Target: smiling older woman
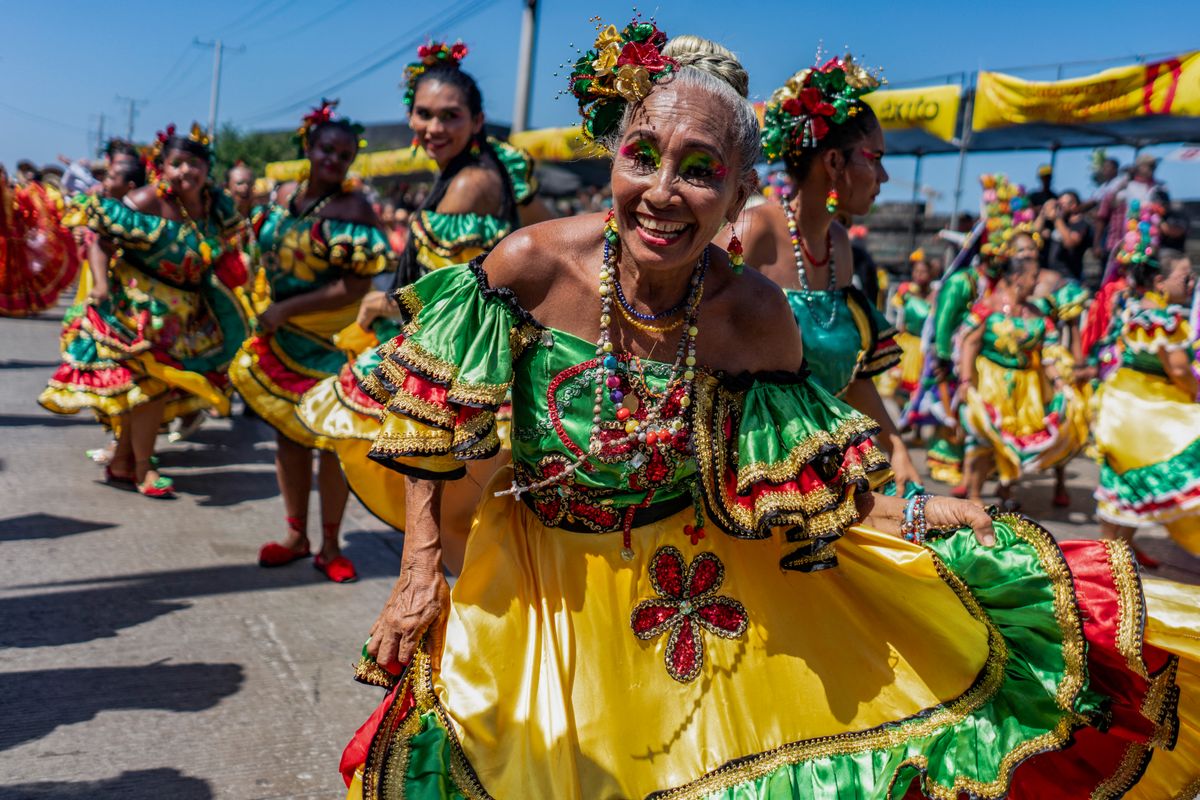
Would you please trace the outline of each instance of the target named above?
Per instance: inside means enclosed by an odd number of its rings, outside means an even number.
[[[481,262],[438,270],[400,294],[412,318],[376,374],[390,410],[372,456],[408,473],[408,519],[400,579],[373,629],[357,677],[393,688],[347,749],[341,763],[353,797],[866,797],[899,796],[918,773],[932,795],[1003,796],[1016,760],[1064,745],[1101,700],[1086,687],[1081,616],[1063,556],[1043,529],[1013,517],[993,520],[971,504],[940,498],[906,502],[870,492],[889,472],[869,437],[878,428],[808,378],[790,308],[776,286],[754,272],[739,275],[710,238],[740,210],[752,187],[757,122],[743,95],[717,74],[744,73],[728,51],[698,39],[674,49],[652,23],[637,21],[624,29],[606,28],[572,75],[589,133],[611,145],[614,212],[540,224],[512,234]],[[494,410],[512,387],[514,471],[500,473],[476,514],[462,573],[451,593],[442,575],[437,514],[440,480],[463,474],[462,462],[496,451]],[[926,542],[930,528],[958,529]]]

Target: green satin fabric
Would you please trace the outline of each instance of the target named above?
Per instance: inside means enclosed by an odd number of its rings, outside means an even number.
[[[246,315],[230,288],[220,282],[212,266],[234,244],[228,237],[242,222],[227,195],[218,194],[212,219],[200,226],[212,250],[209,265],[205,265],[200,254],[201,239],[192,226],[137,211],[116,200],[91,196],[75,200],[87,216],[90,228],[121,247],[113,266],[123,263],[152,279],[176,287],[181,286],[172,301],[200,306],[170,349],[170,354],[179,360],[185,370],[200,373],[223,371],[251,330]],[[179,307],[164,301],[153,292],[136,293],[120,280],[111,280],[110,297],[95,308],[108,325],[134,339],[136,333],[128,328],[127,319],[144,312],[152,319],[166,320],[178,315]],[[90,337],[84,336],[69,341],[66,354],[70,363],[104,366]],[[203,347],[188,346],[192,336],[206,343]]]
[[[440,249],[455,250],[466,248],[490,250],[505,236],[513,230],[508,222],[494,216],[471,213],[442,214],[432,211],[423,211],[421,215],[421,224],[425,235],[432,245]]]
[[[272,300],[278,301],[313,291],[351,274],[367,277],[386,271],[392,251],[386,235],[373,226],[339,220],[294,217],[283,207],[272,205],[256,209],[256,224],[260,249],[263,255]]]
[[[904,322],[904,330],[908,333],[915,336],[921,336],[925,324],[931,311],[930,297],[922,297],[910,291],[902,295],[902,304],[901,311]]]
[[[537,180],[534,174],[532,160],[528,153],[506,142],[489,137],[488,141],[491,145],[508,176],[512,185],[515,200],[518,204],[525,203],[538,191]]]
[[[408,339],[437,361],[457,366],[454,384],[467,393],[483,386],[493,393],[511,387],[513,461],[534,471],[543,460],[573,460],[573,454],[556,430],[549,409],[555,408],[567,441],[586,451],[591,433],[597,366],[562,375],[579,365],[595,360],[595,344],[558,330],[544,329],[530,347],[514,350],[512,331],[521,323],[513,308],[494,294],[484,295],[467,264],[435,270],[407,289],[406,303],[421,309]],[[786,462],[796,448],[835,429],[840,424],[862,416],[809,380],[790,383],[753,382],[745,391],[738,442],[739,468]],[[612,463],[593,463],[594,470],[576,472],[572,482],[586,488],[613,491],[608,499],[618,508],[642,502],[647,492],[629,489],[629,474],[636,469],[629,460]],[[698,467],[692,457],[681,457],[672,462],[673,476],[655,491],[655,503],[689,494]],[[644,381],[652,393],[661,393],[667,384],[671,368],[665,363],[643,360],[641,368],[622,366],[618,373],[636,388]],[[606,390],[601,413],[602,425],[615,429],[617,407],[607,399]],[[697,384],[712,379],[697,368]]]
[[[969,268],[958,271],[946,279],[938,290],[937,299],[934,342],[937,357],[944,360],[953,358],[955,336],[977,298],[978,278],[974,270]]]
[[[1108,460],[1101,461],[1100,471],[1100,486],[1109,491],[1116,493],[1121,503],[1136,506],[1155,498],[1170,498],[1178,495],[1184,489],[1200,483],[1200,432],[1191,432],[1196,438],[1181,452],[1174,457],[1162,462],[1120,472],[1113,468]]]
[[[411,738],[411,749],[405,771],[405,781],[406,795],[411,798],[438,798],[442,800],[464,800],[465,796],[458,791],[450,777],[451,745],[450,739],[437,714],[431,711],[422,715],[419,731]]]
[[[862,331],[849,306],[850,300],[849,293],[844,289],[828,291],[807,291],[784,289],[785,294],[801,333],[806,361],[813,374],[829,392],[839,396],[854,379],[864,350],[864,341],[871,341],[870,331]],[[833,324],[825,325],[832,315]]]
[[[532,468],[548,457],[573,458],[555,429],[548,412],[551,405],[555,406],[567,438],[581,449],[587,450],[591,433],[596,375],[595,368],[582,371],[560,382],[551,398],[550,383],[564,371],[595,358],[596,345],[559,330],[546,330],[538,345],[531,347],[517,365],[512,392],[513,404],[512,448],[514,461]],[[611,463],[593,462],[593,471],[576,471],[572,483],[586,488],[612,490],[611,502],[618,507],[634,505],[645,499],[646,491],[629,489],[631,474],[636,470],[630,460]],[[695,460],[688,458],[673,463],[674,475],[667,485],[656,490],[654,502],[668,501],[690,493],[696,470]],[[652,392],[660,393],[666,388],[670,366],[659,362],[643,361],[645,383]],[[603,426],[616,427],[617,406],[608,400],[606,389],[601,413]],[[620,369],[617,374],[628,375],[628,370]],[[634,368],[637,382],[643,378]]]
[[[84,209],[90,228],[121,247],[120,260],[153,278],[160,278],[176,286],[190,285],[197,289],[212,268],[203,263],[199,252],[201,240],[193,226],[134,210],[118,200],[91,196],[81,197],[74,201]],[[210,261],[214,264],[223,251],[223,245],[232,245],[226,239],[242,222],[225,193],[218,193],[212,219],[199,222],[199,229],[205,234],[212,250]],[[113,285],[114,293],[120,294],[122,287]]]
[[[1034,357],[1048,340],[1047,317],[1012,317],[996,312],[977,324],[984,327],[981,355],[993,362],[1009,369],[1027,369],[1032,366]]]
[[[835,751],[840,744],[845,750],[830,755],[816,754],[707,796],[715,800],[758,800],[835,797],[884,800],[893,774],[900,772],[892,796],[901,797],[918,771],[900,764],[918,755],[928,760],[928,781],[939,784],[947,795],[957,778],[992,783],[1003,779],[1003,758],[1027,742],[1054,730],[1063,719],[1097,718],[1103,707],[1102,697],[1084,683],[1063,710],[1056,699],[1069,670],[1066,641],[1072,640],[1057,618],[1053,581],[1033,544],[1017,535],[1007,523],[999,520],[995,526],[997,541],[994,547],[982,547],[968,529],[927,544],[949,570],[965,583],[1008,645],[1000,683],[991,694],[978,697],[978,706],[956,722],[906,737],[903,732],[921,723],[923,716],[895,721],[893,730],[897,732],[896,743],[867,750],[855,750],[852,742],[829,742]],[[445,730],[427,713],[412,745],[405,796],[412,798],[458,797],[449,781],[448,748]],[[1052,564],[1063,557],[1056,549],[1045,555]]]

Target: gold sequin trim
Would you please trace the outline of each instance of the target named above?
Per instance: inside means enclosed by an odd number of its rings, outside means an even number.
[[[770,462],[754,462],[738,469],[736,489],[742,493],[755,484],[765,480],[776,484],[795,479],[805,466],[812,462],[823,448],[835,447],[842,452],[852,443],[879,433],[879,425],[867,417],[857,417],[843,423],[831,432],[822,432],[810,436],[793,447],[782,460]]]
[[[1186,786],[1180,793],[1174,796],[1171,800],[1196,800],[1197,797],[1200,797],[1200,778],[1198,778]]]
[[[1108,559],[1113,581],[1118,593],[1118,622],[1116,640],[1117,651],[1125,658],[1130,670],[1144,678],[1149,678],[1149,673],[1142,656],[1145,615],[1143,595],[1131,548],[1127,543],[1105,539],[1104,545],[1108,553]]]
[[[1146,745],[1139,743],[1131,743],[1127,748],[1116,771],[1096,787],[1090,796],[1090,800],[1117,800],[1122,797],[1132,788],[1143,773],[1152,751]]]

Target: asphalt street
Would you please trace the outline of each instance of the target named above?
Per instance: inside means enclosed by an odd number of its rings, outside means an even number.
[[[345,549],[363,578],[353,585],[332,585],[305,562],[274,570],[259,569],[255,556],[261,543],[282,532],[284,515],[273,472],[273,434],[265,424],[241,416],[208,422],[190,441],[161,447],[162,470],[177,481],[178,501],[154,501],[108,487],[84,451],[104,444],[105,435],[88,414],[59,418],[39,408],[35,398],[56,365],[61,312],[27,320],[0,321],[0,798],[164,798],[179,800],[339,797],[345,792],[336,768],[342,747],[382,695],[351,680],[351,667],[397,572],[402,537],[374,519],[352,498],[344,530]],[[1069,468],[1073,509],[1050,509],[1050,476],[1028,480],[1017,494],[1027,512],[1063,537],[1095,537],[1092,495],[1096,465],[1079,458]],[[1156,529],[1138,537],[1144,552],[1164,562],[1160,576],[1200,583],[1200,559],[1189,558]]]

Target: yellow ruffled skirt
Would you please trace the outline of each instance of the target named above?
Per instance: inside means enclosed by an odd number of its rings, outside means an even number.
[[[977,384],[968,388],[960,416],[968,435],[968,452],[989,451],[993,454],[1001,481],[1009,484],[1024,473],[1045,470],[1067,461],[1080,451],[1087,439],[1086,405],[1070,386],[1065,386],[1060,394],[1053,395],[1040,369],[1015,369],[1002,366],[980,355],[976,362]]]
[[[1166,378],[1123,367],[1102,384],[1094,399],[1095,419],[1093,429],[1101,467],[1100,484],[1096,492],[1099,517],[1124,527],[1163,524],[1180,545],[1194,554],[1200,554],[1200,405]]]
[[[366,760],[391,774],[382,797],[459,797],[448,778],[469,796],[504,798],[639,798],[674,787],[669,797],[808,797],[806,786],[826,774],[828,797],[884,798],[890,769],[872,761],[872,753],[913,741],[909,764],[934,768],[920,753],[936,753],[943,774],[983,797],[1006,797],[1009,775],[990,774],[977,756],[986,749],[994,763],[1015,763],[1035,753],[1063,748],[1071,742],[1071,713],[1041,736],[1015,732],[1019,706],[1053,709],[1085,684],[1088,667],[1071,574],[1049,535],[1029,524],[1009,527],[1022,553],[988,605],[1003,597],[998,617],[932,550],[865,528],[851,528],[836,544],[837,566],[811,573],[780,570],[778,540],[736,540],[715,530],[693,543],[683,531],[691,511],[634,530],[632,561],[622,560],[620,537],[547,529],[526,505],[490,491],[508,485],[505,469],[487,490],[468,544],[465,568],[454,588],[441,671],[432,673],[423,654],[410,672],[412,705],[393,735],[377,734]],[[1200,658],[1194,631],[1200,591],[1164,583],[1147,611],[1146,641],[1188,659]],[[1179,790],[1200,767],[1200,750],[1155,754],[1152,785]],[[1055,610],[1040,623],[1008,629],[1023,614],[1020,584],[1028,580]],[[969,534],[959,534],[957,564],[993,571],[1007,558],[1002,549],[981,554]],[[1055,643],[1046,621],[1064,631],[1049,662],[1020,653],[1022,638]],[[1179,679],[1192,715],[1200,687],[1194,662],[1181,663]],[[1196,719],[1187,715],[1180,743],[1196,741]],[[1056,658],[1066,665],[1062,678],[1039,672]],[[352,780],[350,798],[362,797],[362,771]],[[951,800],[958,792],[944,788],[933,795]]]

